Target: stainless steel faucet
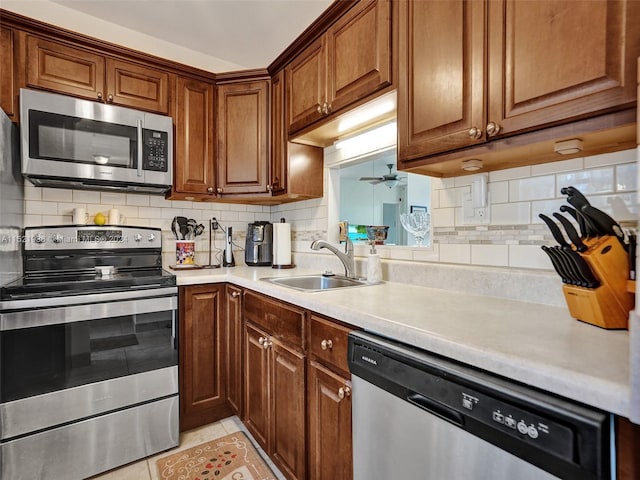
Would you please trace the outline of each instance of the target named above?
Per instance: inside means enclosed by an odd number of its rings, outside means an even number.
[[[310,248],[313,250],[319,250],[322,248],[328,249],[338,257],[342,263],[345,269],[345,276],[349,278],[355,278],[355,266],[353,244],[351,240],[347,237],[345,245],[345,253],[342,252],[329,243],[323,240],[316,240],[312,242]]]

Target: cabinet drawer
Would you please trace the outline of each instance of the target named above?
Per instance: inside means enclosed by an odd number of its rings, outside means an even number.
[[[309,350],[318,360],[327,365],[335,367],[344,372],[349,373],[348,362],[348,334],[355,328],[349,328],[314,315],[312,315],[310,320],[309,335]]]
[[[244,298],[245,318],[264,329],[266,333],[281,341],[291,344],[303,349],[304,347],[304,329],[305,311],[301,309],[262,295],[247,291]]]

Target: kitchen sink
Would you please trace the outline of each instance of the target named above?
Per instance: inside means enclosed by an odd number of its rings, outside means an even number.
[[[310,275],[289,277],[271,278],[262,278],[261,280],[302,291],[323,291],[337,289],[370,285],[364,280],[357,279],[333,275]]]

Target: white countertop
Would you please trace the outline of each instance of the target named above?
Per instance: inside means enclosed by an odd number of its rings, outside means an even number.
[[[445,290],[388,282],[378,285],[314,292],[303,292],[261,281],[263,277],[289,276],[319,273],[300,269],[276,270],[265,267],[243,267],[208,270],[176,271],[178,285],[228,282],[260,292],[359,327],[448,357],[509,378],[627,417],[630,411],[629,332],[606,330],[571,319],[567,309],[485,296],[459,294]]]

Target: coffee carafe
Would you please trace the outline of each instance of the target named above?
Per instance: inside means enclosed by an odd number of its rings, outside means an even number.
[[[245,247],[245,263],[250,266],[268,266],[272,265],[273,257],[273,226],[270,222],[264,221],[257,221],[249,224],[248,225]]]

